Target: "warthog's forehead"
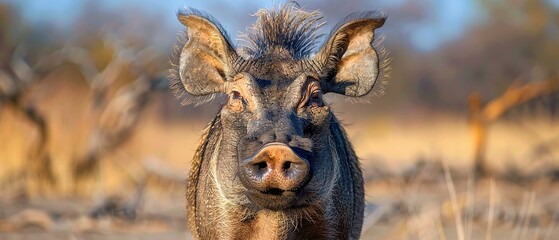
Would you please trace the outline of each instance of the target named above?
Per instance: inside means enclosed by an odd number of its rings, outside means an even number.
[[[258,88],[262,94],[260,95],[261,101],[272,103],[278,103],[278,101],[282,101],[287,97],[298,97],[302,86],[298,86],[296,81],[305,71],[299,62],[288,59],[284,59],[278,58],[279,59],[263,60],[256,61],[245,71],[254,78],[256,87]]]
[[[274,82],[279,82],[292,81],[300,75],[303,70],[299,61],[297,61],[284,57],[269,56],[264,59],[253,60],[249,66],[245,71],[252,75],[256,79],[270,80]],[[266,85],[262,87],[266,87]]]

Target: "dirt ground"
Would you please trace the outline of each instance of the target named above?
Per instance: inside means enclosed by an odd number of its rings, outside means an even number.
[[[435,168],[425,167],[410,179],[371,180],[367,185],[367,204],[362,239],[459,239],[463,236],[467,239],[483,239],[489,230],[493,239],[551,239],[559,233],[559,229],[555,227],[559,210],[557,202],[559,198],[558,184],[542,180],[527,184],[485,179],[474,182],[467,179],[453,180],[455,196],[448,191],[449,183]],[[166,196],[154,193],[146,193],[134,220],[129,220],[118,215],[92,216],[91,210],[99,207],[91,201],[76,199],[40,199],[0,204],[0,239],[191,239],[186,224],[184,205],[181,190]],[[457,223],[455,211],[459,214],[461,222]]]

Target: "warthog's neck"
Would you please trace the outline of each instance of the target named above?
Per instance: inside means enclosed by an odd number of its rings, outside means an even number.
[[[362,223],[364,203],[363,182],[357,159],[343,131],[334,118],[328,139],[330,151],[335,155],[330,159],[335,163],[334,182],[331,186],[324,186],[329,193],[323,196],[323,201],[316,209],[310,208],[297,212],[248,209],[239,204],[239,199],[234,199],[224,192],[232,186],[224,186],[217,176],[224,171],[220,168],[227,167],[219,164],[221,158],[219,153],[225,150],[226,141],[223,137],[219,114],[206,130],[200,145],[195,155],[187,186],[187,194],[188,216],[190,228],[196,239],[311,239],[315,238],[324,239],[355,239],[359,237]],[[228,175],[225,179],[235,178]]]

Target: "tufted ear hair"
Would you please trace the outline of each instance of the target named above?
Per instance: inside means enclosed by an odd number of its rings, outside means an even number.
[[[379,75],[379,58],[376,50],[372,45],[374,38],[374,30],[381,27],[384,23],[386,18],[382,13],[374,12],[366,12],[364,13],[355,13],[348,16],[334,28],[328,40],[319,51],[314,60],[320,68],[321,82],[321,86],[324,92],[332,92],[354,97],[358,97],[368,94],[372,89]]]
[[[186,93],[187,97],[183,103],[188,104],[195,98],[203,98],[202,102],[211,99],[215,93],[220,93],[224,92],[224,82],[234,74],[233,65],[239,58],[227,35],[219,23],[210,16],[200,11],[191,9],[187,9],[178,13],[178,20],[187,28],[184,43],[175,47],[175,59],[173,63],[174,67],[171,71],[171,77],[176,80],[171,86],[177,96],[180,97]]]

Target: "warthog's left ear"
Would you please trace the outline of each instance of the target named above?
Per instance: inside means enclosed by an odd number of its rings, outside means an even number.
[[[371,91],[379,75],[379,59],[376,51],[372,45],[374,38],[374,30],[382,26],[386,19],[383,14],[376,12],[367,12],[365,13],[357,13],[350,15],[333,30],[328,40],[322,47],[316,56],[315,60],[321,68],[321,86],[324,92],[332,92],[347,95],[345,96],[357,97],[365,95]]]
[[[229,40],[227,35],[218,22],[208,15],[200,11],[191,9],[178,13],[178,20],[187,27],[187,37],[185,42],[177,56],[178,60],[175,64],[178,69],[176,69],[175,78],[180,79],[186,93],[194,97],[212,96],[212,94],[217,93],[224,92],[224,84],[226,80],[233,72],[232,63],[239,57]]]

